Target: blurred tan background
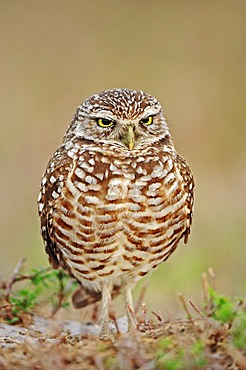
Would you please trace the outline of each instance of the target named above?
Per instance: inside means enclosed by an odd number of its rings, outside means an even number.
[[[202,296],[200,278],[201,273],[212,266],[217,276],[217,284],[220,290],[227,294],[244,295],[246,285],[246,168],[245,164],[246,156],[246,4],[245,0],[223,1],[172,0],[166,1],[112,1],[56,0],[44,1],[6,1],[0,0],[0,126],[0,166],[1,170],[0,189],[1,198],[0,215],[0,274],[9,275],[20,256],[26,256],[28,268],[48,265],[39,231],[36,202],[40,178],[50,157],[60,144],[63,135],[78,105],[91,94],[113,87],[125,87],[144,90],[154,95],[161,101],[177,148],[190,164],[194,172],[196,183],[195,214],[193,228],[189,244],[185,247],[181,244],[175,254],[152,275],[146,300],[152,309],[156,307],[156,302],[167,310],[177,304],[176,292],[181,291],[187,298],[198,299]]]

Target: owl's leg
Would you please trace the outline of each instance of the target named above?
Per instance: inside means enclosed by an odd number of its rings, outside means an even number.
[[[102,304],[100,320],[101,329],[100,334],[101,337],[106,336],[110,333],[109,326],[109,305],[111,301],[111,287],[108,283],[104,283],[102,287]]]
[[[132,289],[133,285],[132,284],[130,285],[125,286],[124,291],[124,296],[126,309],[127,313],[128,323],[128,331],[136,328],[136,321],[134,313],[133,303],[132,294]]]

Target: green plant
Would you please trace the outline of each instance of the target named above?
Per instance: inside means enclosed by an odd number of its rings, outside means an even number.
[[[180,349],[177,350],[164,353],[158,358],[157,357],[156,365],[157,363],[157,368],[159,368],[167,370],[178,370],[185,369],[184,357],[184,353],[183,349],[178,348]]]
[[[237,349],[238,348],[240,350],[245,350],[246,348],[246,312],[245,308],[241,308],[237,315],[237,316],[234,321],[232,329],[232,333],[233,343]]]
[[[30,312],[39,305],[47,303],[51,305],[52,309],[51,311],[53,316],[61,307],[66,307],[69,305],[68,301],[68,297],[78,284],[73,280],[63,271],[46,268],[34,269],[28,274],[21,273],[21,270],[24,260],[20,260],[15,269],[14,272],[8,281],[1,284],[1,300],[5,303],[0,308],[5,311],[5,320],[13,324],[21,321],[21,317],[23,313]],[[22,286],[18,289],[17,284]]]
[[[209,292],[212,309],[212,316],[214,319],[219,321],[223,323],[227,323],[231,324],[237,313],[234,303],[232,302],[230,298],[224,295],[220,294],[216,291],[211,288],[210,287]]]
[[[194,364],[199,368],[203,368],[207,363],[205,352],[206,348],[206,346],[204,342],[200,340],[197,341],[192,344],[191,349],[191,354],[193,354],[194,358]]]

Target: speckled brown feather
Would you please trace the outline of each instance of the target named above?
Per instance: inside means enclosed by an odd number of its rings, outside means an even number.
[[[51,160],[48,164],[46,172],[41,181],[41,190],[39,198],[39,213],[41,224],[41,232],[44,242],[47,254],[48,254],[50,263],[54,269],[61,267],[70,272],[66,265],[64,258],[56,244],[53,233],[53,221],[52,217],[55,210],[55,198],[52,197],[53,192],[57,192],[58,195],[57,190],[63,186],[63,179],[68,173],[72,166],[72,160],[67,155],[66,150],[62,147],[57,151],[55,153]],[[55,182],[51,181],[52,176],[56,180]],[[44,206],[40,207],[40,205],[41,204]]]

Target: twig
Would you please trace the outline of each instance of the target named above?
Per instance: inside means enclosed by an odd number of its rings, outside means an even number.
[[[139,295],[138,299],[135,305],[135,310],[134,308],[135,315],[136,315],[138,311],[145,296],[148,286],[149,286],[149,282],[147,280],[142,287],[142,288]]]
[[[203,296],[205,308],[208,308],[208,305],[210,301],[209,286],[208,278],[206,273],[202,273],[202,282],[203,292]]]
[[[116,331],[119,335],[120,332],[119,327],[117,320],[116,315],[114,311],[110,310],[110,314],[109,315],[110,319],[114,321],[114,326],[115,324]]]
[[[216,290],[216,283],[215,279],[216,281],[216,276],[211,266],[208,270],[210,280],[210,284],[213,290]]]
[[[9,304],[1,305],[0,307],[0,311],[2,309],[9,308],[17,305],[13,303],[7,303]]]
[[[140,322],[140,327],[141,325],[142,323],[146,329],[147,327],[147,330],[151,330],[152,329],[147,313],[147,308],[145,303],[142,303],[141,307],[142,309],[142,319],[141,321],[143,322]]]
[[[161,326],[164,325],[164,320],[162,314],[160,310],[158,310],[158,312],[151,311],[152,313],[152,314],[156,316]]]
[[[12,287],[17,278],[17,276],[20,272],[26,259],[25,257],[21,257],[17,264],[15,268],[6,285],[5,295],[5,299],[8,303],[9,302],[9,298],[11,290]]]
[[[54,306],[52,312],[52,317],[56,316],[55,315],[61,307],[65,296],[64,291],[63,276],[63,272],[61,271],[58,272],[59,286],[59,291],[57,295],[58,299],[58,300]]]
[[[21,274],[18,276],[16,278],[14,282],[17,282],[25,280],[32,280],[39,275],[51,270],[51,267],[48,267],[44,269],[35,273],[31,274]]]
[[[129,313],[131,316],[136,327],[138,328],[139,326],[139,324],[134,311],[132,307],[131,307],[129,304],[127,308],[129,312]]]
[[[183,308],[186,313],[188,320],[192,321],[192,316],[187,305],[183,296],[182,293],[179,293],[177,294],[182,304]]]
[[[190,299],[189,302],[189,303],[192,307],[199,315],[202,319],[206,320],[206,318],[201,312],[193,303]]]

